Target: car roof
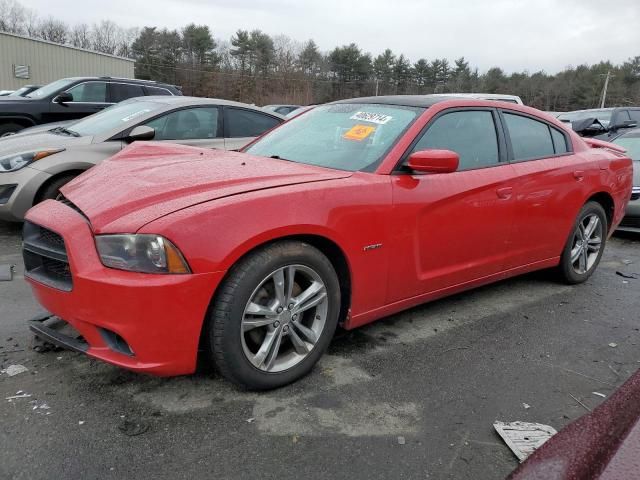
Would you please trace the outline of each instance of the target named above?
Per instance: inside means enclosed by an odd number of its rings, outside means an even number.
[[[176,88],[178,87],[167,83],[150,80],[128,78],[122,77],[100,76],[84,76],[80,77],[65,77],[66,80],[74,81],[83,80],[100,80],[123,81],[147,85],[152,86],[156,85],[169,86]]]
[[[201,97],[181,96],[171,96],[165,95],[153,96],[135,97],[125,101],[141,101],[139,102],[151,101],[173,106],[176,105],[198,105],[200,104],[213,105],[234,106],[242,108],[247,108],[262,111],[271,115],[283,117],[275,112],[269,111],[257,106],[223,99]]]
[[[487,101],[501,101],[497,99],[495,100],[480,99],[467,97],[460,95],[446,94],[444,95],[384,95],[376,97],[369,97],[351,98],[344,100],[339,100],[335,102],[331,102],[331,104],[348,103],[376,103],[382,105],[397,105],[407,107],[417,107],[428,108],[440,102],[449,102],[453,100],[468,100],[476,102]]]

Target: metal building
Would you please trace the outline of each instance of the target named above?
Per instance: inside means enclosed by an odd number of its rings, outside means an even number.
[[[130,78],[134,78],[134,60],[96,52],[12,34],[0,32],[0,90],[14,90],[28,84],[39,84],[43,85],[62,78],[80,76],[108,76]]]

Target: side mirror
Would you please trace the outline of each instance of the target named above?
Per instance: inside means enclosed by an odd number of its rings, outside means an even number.
[[[457,171],[459,164],[459,155],[455,152],[448,150],[425,150],[412,153],[409,158],[407,164],[408,168],[415,172],[426,173],[451,173]]]
[[[55,103],[62,104],[73,101],[73,95],[69,92],[62,92],[56,96],[53,100]]]
[[[132,142],[135,141],[139,141],[152,140],[155,136],[155,129],[151,127],[143,125],[141,125],[132,129],[128,136],[127,135],[127,140]]]

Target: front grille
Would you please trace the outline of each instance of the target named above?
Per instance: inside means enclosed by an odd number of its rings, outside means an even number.
[[[64,240],[61,235],[46,228],[26,221],[23,228],[23,254],[25,266],[25,275],[39,282],[60,290],[71,291],[73,286],[73,282]]]

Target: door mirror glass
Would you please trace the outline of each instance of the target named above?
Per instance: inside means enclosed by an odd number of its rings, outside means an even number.
[[[53,100],[55,103],[62,104],[69,102],[73,102],[73,95],[69,92],[62,92],[56,96]]]
[[[137,141],[141,141],[152,140],[155,136],[155,129],[148,126],[142,125],[136,127],[132,129],[127,138],[130,142]]]
[[[406,165],[413,171],[423,173],[451,173],[457,171],[459,164],[459,155],[455,152],[448,150],[438,150],[433,149],[429,150],[417,151],[411,154]]]

